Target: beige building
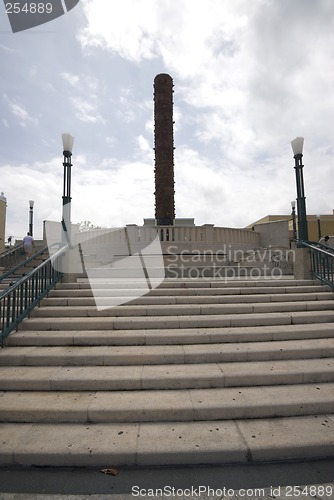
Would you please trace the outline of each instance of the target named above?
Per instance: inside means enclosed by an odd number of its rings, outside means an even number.
[[[0,249],[0,253],[4,252],[5,246],[5,234],[6,218],[6,214],[7,200],[3,192],[1,192],[0,197]]]
[[[319,228],[321,236],[325,236],[326,235],[334,237],[334,209],[332,214],[320,215],[307,215],[308,231],[309,241],[319,241]],[[293,236],[293,229],[292,215],[268,215],[262,218],[247,226],[247,228],[252,228],[257,225],[267,223],[281,221],[288,221],[290,238],[294,237]],[[296,225],[298,231],[298,218],[296,213]]]

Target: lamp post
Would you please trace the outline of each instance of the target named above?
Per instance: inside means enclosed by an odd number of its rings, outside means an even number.
[[[34,200],[29,200],[29,232],[32,237],[33,235],[33,214]]]
[[[298,227],[298,241],[308,241],[308,231],[306,215],[306,208],[304,188],[303,175],[303,170],[302,157],[304,138],[302,137],[296,137],[291,143],[293,151],[295,162],[296,181],[297,191],[297,205]]]
[[[295,210],[296,204],[295,200],[291,201],[292,214],[293,232],[293,240],[296,241],[297,239],[296,219],[296,212]]]
[[[318,240],[320,240],[321,236],[321,219],[320,221],[321,215],[317,215],[317,219],[318,233]]]
[[[68,133],[62,133],[63,151],[63,165],[64,169],[63,182],[62,210],[62,225],[64,240],[63,242],[69,244],[71,239],[71,169],[72,165],[71,161],[72,157],[72,150],[74,141],[74,137]]]

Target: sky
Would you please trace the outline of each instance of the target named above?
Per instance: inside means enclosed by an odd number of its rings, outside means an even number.
[[[63,165],[61,133],[69,131],[75,138],[72,161],[72,223],[89,220],[95,226],[111,227],[143,223],[143,218],[154,218],[154,156],[153,81],[158,73],[168,73],[174,80],[174,140],[175,200],[176,218],[195,218],[196,225],[209,224],[222,227],[244,227],[268,214],[289,214],[296,195],[294,160],[290,142],[297,136],[305,137],[303,162],[307,212],[314,214],[332,214],[334,207],[333,194],[334,134],[334,0],[80,0],[78,5],[64,15],[38,27],[12,34],[4,3],[0,3],[0,99],[1,121],[0,191],[7,197],[6,237],[22,238],[28,229],[30,199],[34,200],[34,237],[42,237],[43,220],[61,221]]]

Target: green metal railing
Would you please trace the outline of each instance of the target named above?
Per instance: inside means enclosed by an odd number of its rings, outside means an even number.
[[[58,261],[62,258],[63,254],[67,249],[67,245],[58,251],[25,276],[21,278],[15,283],[7,288],[0,297],[0,341],[3,346],[5,338],[14,330],[17,330],[19,324],[25,317],[29,316],[31,312],[49,292],[60,281],[62,274],[59,270],[61,267]]]
[[[303,246],[309,249],[311,262],[311,271],[312,277],[319,279],[323,283],[329,286],[334,291],[334,249],[325,245],[319,243],[313,242],[302,242]]]
[[[15,262],[17,262],[18,259],[22,258],[23,250],[23,243],[16,245],[6,250],[2,253],[0,255],[0,267],[9,268],[7,267],[12,267]]]
[[[19,271],[23,268],[25,267],[37,257],[49,252],[49,247],[45,247],[39,251],[35,253],[30,257],[26,259],[22,254],[23,249],[23,245],[20,246],[21,251],[20,255],[22,260],[14,267],[10,269],[4,273],[0,276],[0,282]],[[20,278],[19,274],[17,277]]]

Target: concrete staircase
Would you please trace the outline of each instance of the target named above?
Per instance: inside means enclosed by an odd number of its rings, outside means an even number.
[[[0,465],[39,466],[146,466],[190,464],[239,463],[326,458],[334,455],[334,294],[314,281],[297,281],[291,278],[277,280],[261,278],[257,280],[167,279],[156,289],[144,296],[124,305],[97,311],[90,286],[87,282],[59,285],[16,333],[11,334],[0,354]],[[110,296],[133,296],[133,290],[111,290],[102,282],[94,293],[110,302]]]

